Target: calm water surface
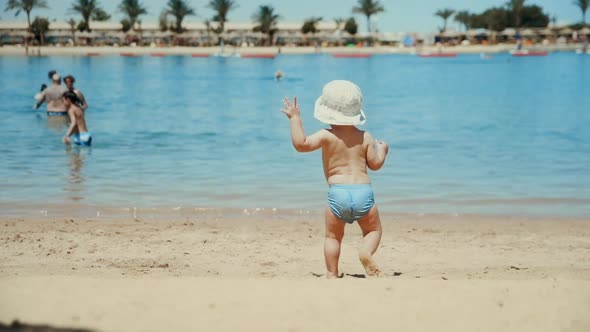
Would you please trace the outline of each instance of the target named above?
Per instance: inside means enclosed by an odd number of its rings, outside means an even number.
[[[384,55],[366,59],[334,59],[325,55],[279,56],[275,60],[172,57],[163,58],[79,57],[50,57],[34,58],[0,57],[0,216],[65,207],[155,207],[169,210],[178,207],[320,209],[326,204],[326,187],[321,167],[321,153],[299,154],[290,146],[289,123],[281,112],[281,97],[299,95],[307,134],[323,127],[313,116],[313,105],[324,84],[333,79],[354,80],[364,91],[367,124],[363,127],[391,145],[389,160],[381,171],[371,174],[380,209],[391,212],[429,212],[590,217],[590,56],[554,52],[548,57],[514,58],[502,54],[485,61],[477,55],[466,55],[453,59],[424,59],[413,56]],[[77,76],[77,86],[85,93],[90,105],[86,118],[94,139],[92,148],[67,148],[60,142],[66,130],[65,124],[32,109],[34,95],[50,69]],[[280,84],[273,80],[273,73],[280,68],[287,76]]]

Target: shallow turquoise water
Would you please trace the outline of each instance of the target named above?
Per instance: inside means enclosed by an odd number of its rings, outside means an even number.
[[[63,206],[108,207],[187,207],[321,209],[327,201],[320,153],[297,154],[290,144],[288,121],[280,111],[282,96],[299,96],[307,134],[323,127],[313,117],[313,105],[325,83],[333,79],[353,79],[363,90],[368,121],[364,128],[391,145],[391,154],[383,170],[371,174],[380,210],[392,212],[431,212],[590,217],[590,56],[556,52],[547,57],[514,58],[502,54],[485,61],[477,55],[466,55],[453,59],[425,59],[412,56],[386,55],[365,59],[334,59],[328,55],[280,56],[274,60],[173,57],[162,58],[82,57],[52,57],[34,58],[0,57],[0,118],[0,215]],[[48,119],[44,112],[32,111],[33,97],[50,69],[75,75],[90,104],[86,119],[94,137],[93,148],[66,148],[60,141],[67,127]],[[273,73],[280,68],[287,76],[280,84],[273,80]]]

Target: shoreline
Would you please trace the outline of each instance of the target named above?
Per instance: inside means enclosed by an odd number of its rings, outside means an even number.
[[[244,219],[256,216],[263,218],[288,219],[307,217],[316,220],[324,220],[324,208],[312,208],[308,207],[294,208],[258,207],[239,207],[169,206],[110,206],[78,205],[74,204],[18,205],[7,203],[0,203],[0,221],[19,220],[32,220],[36,222],[49,221],[56,219],[68,219],[72,218],[110,221],[119,219],[150,220],[159,220],[185,218],[211,218]],[[513,220],[590,222],[590,216],[583,214],[562,215],[542,213],[534,214],[523,212],[500,210],[494,213],[478,212],[462,212],[458,209],[454,212],[439,210],[406,210],[390,211],[380,203],[379,208],[382,218],[393,220],[409,219],[430,219],[462,221],[474,219],[481,220]]]
[[[43,56],[107,56],[111,55],[132,56],[152,56],[156,57],[171,56],[180,56],[207,57],[217,55],[220,51],[220,47],[111,47],[107,46],[97,47],[58,47],[50,46],[38,47],[29,47],[29,56],[38,56],[39,52]],[[307,55],[319,54],[334,55],[360,55],[392,55],[396,54],[403,55],[417,55],[417,48],[383,47],[364,47],[360,48],[342,47],[328,47],[324,48],[306,47],[269,47],[235,48],[226,46],[223,54],[231,55],[235,53],[248,56]],[[444,47],[442,53],[471,54],[489,53],[491,54],[506,53],[515,48],[514,44],[500,44],[488,46],[477,45]],[[536,45],[530,48],[551,52],[571,52],[577,50],[581,45],[570,44],[568,45]],[[0,56],[25,56],[25,46],[2,46],[0,50]],[[434,46],[421,47],[419,52],[430,53],[439,53],[439,49]]]

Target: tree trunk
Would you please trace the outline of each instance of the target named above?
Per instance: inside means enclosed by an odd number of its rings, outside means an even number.
[[[210,43],[210,26],[211,25],[207,24],[207,29],[206,31],[207,35],[207,39],[206,46],[211,46]]]
[[[28,31],[31,32],[32,32],[32,28],[30,18],[30,11],[28,11],[26,12],[27,16],[28,26]]]
[[[27,11],[26,14],[27,14],[28,28],[28,32],[32,32],[32,28],[30,20],[30,11]],[[24,40],[25,42],[25,50],[27,56],[28,54],[28,36],[25,36]]]
[[[372,32],[371,29],[370,15],[367,15],[367,24],[369,35]]]
[[[219,41],[220,45],[223,41],[224,44],[224,40],[222,35],[224,31],[224,23],[225,23],[223,18],[220,18],[219,22],[220,24],[220,36]]]
[[[177,25],[176,27],[177,33],[182,33],[182,18],[178,17],[177,17],[176,21]]]

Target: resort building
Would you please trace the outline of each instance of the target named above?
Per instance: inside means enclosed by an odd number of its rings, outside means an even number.
[[[44,36],[44,43],[50,45],[156,45],[207,46],[218,45],[222,39],[225,44],[243,47],[256,46],[268,44],[268,35],[255,31],[256,24],[251,22],[225,22],[224,33],[219,33],[219,22],[184,22],[182,33],[175,33],[168,29],[163,31],[158,22],[147,22],[138,24],[132,29],[124,31],[121,22],[90,22],[90,31],[80,32],[67,22],[51,21],[48,29]],[[361,33],[351,35],[339,28],[335,22],[320,22],[316,24],[317,33],[302,34],[303,22],[279,22],[272,41],[272,45],[291,45],[295,46],[310,45],[334,45],[357,44],[369,39],[375,39],[384,45],[397,45],[412,46],[419,43],[430,44],[438,41],[448,44],[513,42],[518,35],[532,43],[560,41],[564,42],[575,41],[581,36],[590,34],[590,29],[586,28],[576,31],[569,28],[528,28],[518,31],[512,27],[499,32],[482,29],[463,31],[447,31],[439,34],[403,33],[380,32],[371,34]],[[33,44],[38,43],[33,33],[29,32],[26,21],[0,21],[0,45],[9,44]]]

